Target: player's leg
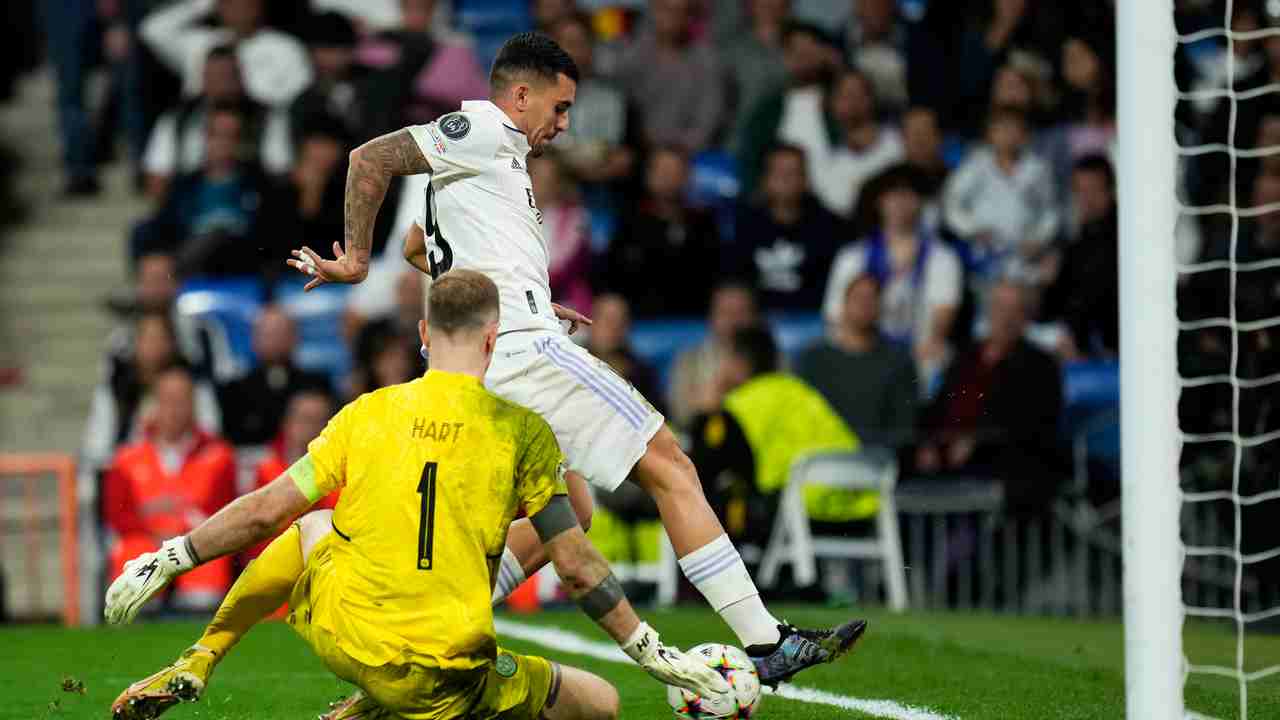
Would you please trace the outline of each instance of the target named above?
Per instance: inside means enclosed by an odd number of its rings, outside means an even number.
[[[684,574],[731,627],[744,646],[771,645],[779,640],[781,623],[767,611],[741,558],[706,499],[696,469],[671,432],[664,427],[650,440],[647,450],[633,470],[631,478],[653,498]]]
[[[505,598],[528,577],[543,567],[548,561],[548,557],[530,521],[525,517],[512,522],[508,530],[507,541],[495,581],[492,600],[495,605]],[[586,481],[580,473],[569,471],[566,475],[566,484],[571,504],[584,531],[589,529],[594,503]]]
[[[305,516],[272,541],[263,552],[249,564],[223,600],[214,617],[197,643],[183,652],[175,663],[126,689],[113,704],[113,715],[118,720],[146,720],[157,717],[178,702],[197,700],[203,693],[216,665],[248,631],[286,601],[304,566],[304,550],[309,551],[328,529],[331,511],[319,511]]]
[[[620,715],[620,700],[617,691],[608,681],[584,670],[569,666],[557,665],[559,687],[553,687],[553,693],[549,694],[541,715],[546,720],[612,720]]]
[[[803,630],[779,621],[766,608],[745,565],[704,496],[696,469],[671,432],[663,426],[653,437],[630,477],[654,499],[685,575],[733,630],[756,664],[762,682],[773,685],[812,665],[831,661],[851,650],[866,628],[865,621],[855,620],[830,630]]]
[[[321,510],[305,515],[269,544],[260,556],[251,561],[232,587],[195,647],[209,649],[220,659],[255,625],[267,617],[285,602],[298,578],[302,574],[306,558],[316,543],[330,531],[332,510]]]

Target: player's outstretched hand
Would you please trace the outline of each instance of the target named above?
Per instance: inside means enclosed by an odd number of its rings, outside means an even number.
[[[306,246],[291,252],[294,259],[286,260],[288,265],[311,278],[304,288],[306,292],[326,283],[359,283],[367,272],[352,258],[344,253],[341,243],[335,241],[333,245],[335,260],[327,260]]]
[[[731,691],[729,684],[721,674],[707,665],[687,655],[678,649],[663,644],[655,631],[646,623],[642,622],[622,648],[624,652],[639,664],[652,676],[664,684],[680,687],[707,698],[725,695]]]
[[[176,577],[195,566],[185,537],[178,537],[166,541],[158,551],[145,553],[126,563],[120,576],[116,578],[107,590],[104,611],[105,620],[111,624],[126,624],[133,620],[142,606],[152,597],[164,588]]]
[[[567,334],[572,335],[578,330],[580,326],[590,326],[594,323],[590,318],[570,308],[552,302],[552,308],[557,319],[568,321],[570,324]]]

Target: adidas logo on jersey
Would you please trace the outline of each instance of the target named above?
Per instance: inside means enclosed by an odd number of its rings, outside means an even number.
[[[522,171],[525,169],[516,158],[513,158],[511,162],[511,168],[514,170]]]

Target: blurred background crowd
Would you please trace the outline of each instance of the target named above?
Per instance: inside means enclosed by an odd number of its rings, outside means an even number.
[[[660,406],[685,437],[705,483],[738,539],[765,542],[773,487],[763,478],[761,436],[793,436],[830,420],[861,444],[896,454],[902,477],[940,488],[957,478],[995,483],[1008,515],[1041,516],[1071,492],[1101,507],[1118,495],[1115,419],[1118,318],[1114,6],[1109,0],[308,0],[41,0],[5,28],[2,94],[40,56],[53,68],[67,203],[100,193],[99,168],[122,164],[149,210],[118,231],[133,282],[106,299],[116,316],[84,437],[81,468],[100,483],[104,523],[117,559],[137,554],[133,545],[176,533],[293,461],[342,401],[422,372],[415,326],[422,313],[422,277],[400,258],[400,240],[422,207],[425,177],[394,183],[378,220],[375,268],[365,284],[304,295],[283,261],[300,244],[325,252],[341,234],[347,151],[371,137],[457,109],[461,100],[485,97],[487,67],[498,46],[514,32],[537,28],[563,44],[583,73],[568,133],[528,166],[552,257],[552,296],[596,320],[580,340]],[[1183,205],[1268,206],[1234,221],[1229,213],[1183,216],[1178,226],[1179,262],[1263,261],[1280,255],[1279,160],[1269,154],[1189,153],[1179,165]],[[1280,145],[1280,99],[1263,93],[1236,102],[1208,91],[1178,105],[1180,144],[1226,143],[1241,149]],[[1280,36],[1227,45],[1214,37],[1180,47],[1174,68],[1182,90],[1251,89],[1280,81]],[[1179,284],[1181,318],[1261,320],[1280,309],[1280,267],[1230,277],[1226,271],[1189,275]],[[1225,373],[1239,343],[1239,378],[1264,378],[1280,371],[1280,337],[1264,323],[1242,333],[1215,326],[1181,334],[1182,375]],[[1280,427],[1274,390],[1245,388],[1234,407],[1229,386],[1184,389],[1183,430],[1264,435]],[[1230,447],[1187,450],[1188,482],[1219,488],[1230,476]],[[1224,0],[1178,0],[1181,32],[1223,25]],[[1229,21],[1235,31],[1275,25],[1274,4],[1236,0]],[[231,566],[190,577],[189,603],[206,604],[231,578]],[[1246,477],[1275,476],[1280,464],[1275,442],[1245,451]],[[768,392],[783,405],[751,400],[751,385],[778,380]],[[105,77],[105,90],[90,98],[89,76]],[[834,522],[866,520],[855,507]]]

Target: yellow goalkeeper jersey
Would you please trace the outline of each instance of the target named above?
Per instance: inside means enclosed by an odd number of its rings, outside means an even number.
[[[564,493],[563,456],[548,424],[533,412],[493,395],[471,376],[429,370],[423,378],[363,395],[342,409],[309,446],[307,456],[290,473],[306,496],[314,500],[342,487],[332,520],[337,537],[329,540],[332,572],[324,588],[312,588],[314,601],[311,622],[333,633],[341,649],[368,666],[408,662],[449,669],[470,669],[494,660],[497,647],[491,607],[492,578],[504,548],[507,530],[519,508],[531,515],[541,510],[554,495]]]

